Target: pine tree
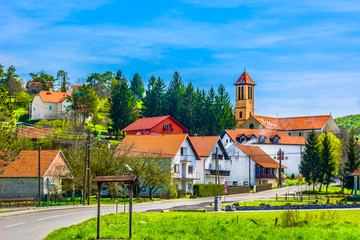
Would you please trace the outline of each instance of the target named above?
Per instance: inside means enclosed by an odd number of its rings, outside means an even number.
[[[315,133],[314,129],[313,129],[305,145],[305,151],[303,154],[303,160],[300,164],[300,172],[303,176],[308,184],[313,184],[313,191],[315,188],[315,183],[319,180],[321,175],[320,152],[319,143]]]
[[[144,98],[143,97],[145,90],[142,80],[142,79],[138,73],[135,73],[131,81],[131,89],[137,100],[140,101]]]
[[[185,90],[185,88],[180,76],[178,72],[174,72],[173,77],[166,92],[166,102],[163,107],[165,115],[170,115],[175,118],[175,119],[181,123],[183,122],[184,118],[182,115],[183,100],[182,98],[184,94]]]
[[[211,87],[208,92],[207,96],[206,97],[206,109],[208,110],[206,115],[206,119],[205,126],[206,124],[207,134],[205,135],[214,135],[217,133],[216,126],[217,126],[216,121],[216,108],[215,101],[216,95],[215,91],[213,87]]]
[[[63,70],[59,70],[57,74],[57,76],[56,80],[59,81],[60,87],[60,91],[62,92],[66,92],[68,89],[68,85],[70,84],[69,80],[68,73]]]
[[[330,183],[334,182],[334,178],[336,173],[336,168],[335,161],[334,157],[332,153],[334,151],[330,138],[329,134],[327,132],[323,133],[325,134],[321,145],[322,146],[321,153],[321,168],[323,176],[320,180],[320,183],[324,184],[326,187],[326,192],[327,194],[328,185],[329,187]]]
[[[151,76],[149,80],[149,81],[145,96],[143,100],[143,107],[142,112],[144,117],[151,117],[158,116],[162,115],[162,107],[163,109],[165,94],[164,96],[165,90],[165,83],[161,80],[160,76],[157,80],[154,76]]]
[[[345,187],[352,190],[351,194],[353,194],[354,185],[354,181],[353,177],[348,174],[359,168],[360,168],[360,157],[359,148],[357,145],[357,139],[355,134],[355,130],[356,129],[352,128],[350,130],[350,134],[347,140],[346,147],[346,160],[344,164],[344,183]]]
[[[130,124],[138,119],[138,114],[137,103],[135,97],[129,87],[126,81],[123,81],[116,84],[112,87],[112,91],[110,99],[110,111],[109,116],[113,122],[110,124],[111,130],[115,135],[117,140],[121,130]]]
[[[216,120],[215,124],[216,128],[215,127],[216,134],[220,134],[226,129],[230,129],[234,127],[235,125],[235,119],[232,107],[231,107],[229,94],[228,93],[225,88],[222,84],[219,85],[217,94],[215,97],[215,106]]]
[[[193,85],[190,83],[189,83],[186,88],[183,97],[183,101],[182,112],[183,120],[182,124],[189,130],[189,134],[192,135],[194,134],[194,112],[195,94]]]
[[[194,108],[194,135],[195,133],[202,136],[207,134],[206,124],[207,118],[206,120],[208,109],[207,111],[206,104],[206,94],[204,90],[200,91],[198,88],[195,95]]]

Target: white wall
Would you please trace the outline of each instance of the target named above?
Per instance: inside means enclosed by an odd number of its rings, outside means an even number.
[[[56,103],[44,102],[41,100],[40,96],[36,95],[34,98],[31,105],[31,117],[33,120],[44,119],[60,119],[61,117],[61,113],[66,110],[66,109],[70,104],[69,100],[64,100],[64,101],[60,103]],[[52,110],[49,110],[49,106],[52,106]]]

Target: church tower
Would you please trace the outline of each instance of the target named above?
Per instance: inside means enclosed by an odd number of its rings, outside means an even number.
[[[234,84],[236,88],[236,98],[235,96],[236,102],[235,112],[236,126],[237,128],[241,126],[250,116],[254,114],[254,89],[255,85],[256,85],[245,71],[244,72],[240,77]]]

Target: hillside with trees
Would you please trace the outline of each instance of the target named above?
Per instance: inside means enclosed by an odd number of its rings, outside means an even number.
[[[349,129],[352,127],[354,127],[355,131],[355,135],[360,138],[360,114],[355,114],[357,115],[350,115],[342,117],[336,118],[334,119],[340,128],[344,128]]]

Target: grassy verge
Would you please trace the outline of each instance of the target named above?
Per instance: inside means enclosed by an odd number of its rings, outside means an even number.
[[[324,187],[323,186],[320,193],[319,189],[320,190],[319,188],[315,188],[315,191],[311,190],[307,190],[303,191],[303,194],[308,194],[325,195],[338,195],[347,194],[345,195],[351,194],[351,189],[348,189],[344,188],[344,193],[342,193],[342,188],[338,186],[330,186],[329,185],[328,190],[326,194],[326,188]]]
[[[359,239],[358,229],[360,225],[360,211],[315,211],[307,212],[286,211],[282,212],[242,213],[200,213],[196,212],[186,213],[171,212],[167,213],[134,213],[133,220],[133,239]],[[96,239],[96,218],[92,218],[79,224],[56,230],[49,234],[45,239],[49,240],[62,239]],[[101,218],[101,238],[105,239],[124,239],[128,237],[128,214],[113,214],[107,215]]]

